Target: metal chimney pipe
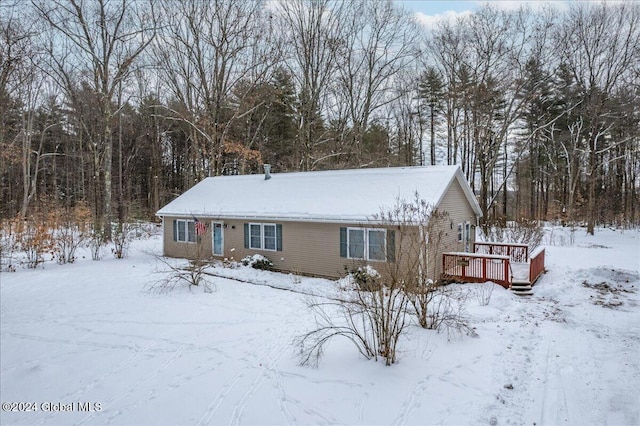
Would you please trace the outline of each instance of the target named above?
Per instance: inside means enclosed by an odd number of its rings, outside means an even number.
[[[263,165],[265,174],[265,180],[269,180],[271,177],[270,171],[271,169],[271,165],[269,164],[265,164]]]

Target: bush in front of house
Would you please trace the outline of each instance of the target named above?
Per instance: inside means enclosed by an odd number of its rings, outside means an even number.
[[[366,265],[353,270],[348,270],[349,275],[360,290],[365,291],[376,291],[380,289],[380,281],[381,275],[375,269],[368,265]]]
[[[255,269],[264,270],[268,271],[273,269],[273,263],[266,257],[259,254],[253,254],[255,255],[245,257],[241,261],[244,266],[250,266]]]

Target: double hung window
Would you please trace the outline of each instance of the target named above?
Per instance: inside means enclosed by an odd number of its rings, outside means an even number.
[[[250,248],[255,249],[262,249],[262,224],[249,224],[250,232]]]
[[[282,251],[282,225],[277,224],[255,223],[247,223],[244,225],[245,229],[245,248],[272,251]]]
[[[274,251],[276,250],[276,224],[263,224],[262,228],[263,232],[263,246],[265,250],[269,250]]]
[[[181,242],[196,242],[195,222],[192,220],[173,220],[173,237],[174,241]]]
[[[346,237],[346,243],[347,253],[346,257],[353,259],[357,259],[379,261],[385,261],[387,258],[387,231],[383,229],[357,228],[347,228]]]

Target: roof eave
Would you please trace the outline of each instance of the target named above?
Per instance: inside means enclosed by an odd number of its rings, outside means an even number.
[[[300,216],[254,215],[236,214],[232,215],[226,214],[222,215],[198,213],[194,214],[190,213],[184,213],[158,212],[155,216],[162,217],[191,218],[195,216],[200,218],[209,219],[246,220],[288,222],[328,223],[335,224],[383,224],[383,221],[361,217],[342,218],[330,217],[310,217]]]

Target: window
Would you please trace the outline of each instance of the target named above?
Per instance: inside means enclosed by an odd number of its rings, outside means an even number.
[[[388,251],[387,244],[395,244],[395,240],[389,232],[389,241],[387,238],[387,231],[383,229],[349,228],[341,228],[340,236],[341,238],[341,256],[353,259],[359,259],[377,261],[394,260],[389,258],[394,254],[394,247]]]
[[[368,258],[371,260],[384,261],[386,257],[385,251],[386,247],[386,234],[384,230],[374,230],[370,229],[368,232]]]
[[[249,248],[256,249],[262,249],[262,229],[260,224],[250,224],[250,243]]]
[[[264,250],[269,250],[276,251],[276,228],[275,224],[263,224]]]
[[[244,224],[245,242],[244,247],[246,248],[271,251],[282,251],[282,225],[278,224],[246,223]]]
[[[467,222],[458,223],[457,230],[457,238],[458,242],[463,244],[464,251],[467,252],[470,250],[471,232],[471,225],[469,221],[465,221]]]
[[[348,229],[348,257],[355,259],[365,259],[365,233],[364,229]]]
[[[466,242],[470,241],[470,234],[471,230],[470,226],[470,222],[466,222],[462,223],[458,223],[457,230],[458,242]]]
[[[183,242],[196,242],[195,222],[191,220],[173,220],[173,237],[174,241]]]

